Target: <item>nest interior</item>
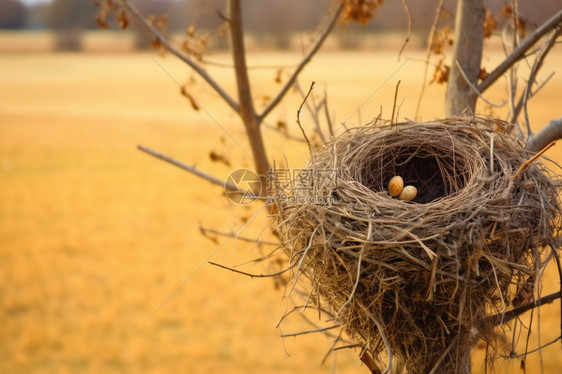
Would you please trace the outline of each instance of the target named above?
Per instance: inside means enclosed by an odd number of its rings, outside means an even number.
[[[315,151],[307,168],[320,177],[322,170],[336,171],[336,183],[325,183],[319,177],[297,180],[299,198],[277,203],[276,218],[282,243],[294,266],[295,278],[305,276],[310,300],[318,300],[316,307],[327,311],[383,369],[391,356],[400,359],[411,372],[450,373],[467,364],[467,350],[480,338],[494,345],[494,325],[489,316],[506,311],[522,302],[524,291],[536,284],[536,278],[558,244],[559,219],[558,183],[547,168],[537,161],[520,170],[529,156],[516,139],[493,129],[504,128],[500,121],[481,118],[470,118],[371,126],[349,130]],[[419,192],[413,201],[402,201],[389,197],[387,183],[395,175],[401,175],[405,184],[414,185]]]

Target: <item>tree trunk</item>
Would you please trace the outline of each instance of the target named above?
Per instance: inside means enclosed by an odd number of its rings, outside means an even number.
[[[455,36],[453,54],[451,62],[449,81],[446,94],[445,115],[448,117],[474,114],[476,101],[478,95],[475,89],[477,85],[480,69],[483,45],[483,28],[485,17],[484,0],[459,0],[457,7],[457,11],[455,25]]]
[[[243,30],[240,0],[229,0],[228,5],[232,50],[239,100],[239,114],[243,121],[251,148],[257,173],[264,179],[267,174],[269,167],[262,136],[260,128],[260,124],[258,116],[255,111],[249,80],[245,55],[245,49],[243,37]]]

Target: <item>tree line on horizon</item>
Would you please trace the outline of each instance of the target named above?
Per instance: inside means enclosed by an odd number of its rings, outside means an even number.
[[[37,30],[46,29],[55,31],[66,41],[57,46],[61,49],[79,49],[79,33],[84,30],[97,28],[95,0],[54,0],[29,6],[19,0],[1,0],[0,5],[0,29],[33,29]],[[331,5],[339,0],[261,0],[254,1],[243,8],[243,16],[245,28],[248,32],[262,37],[262,43],[280,49],[290,48],[291,38],[295,33],[310,31],[326,14]],[[226,0],[134,0],[136,4],[143,14],[152,14],[166,17],[166,26],[169,32],[178,32],[193,29],[219,34],[224,21],[221,17]],[[353,39],[359,32],[389,30],[406,30],[409,22],[408,11],[411,16],[411,27],[414,32],[426,33],[430,26],[437,0],[405,0],[408,10],[406,11],[401,1],[384,1],[377,10],[377,14],[364,25],[357,24],[347,25],[345,29],[336,30],[336,34],[340,32],[344,44],[354,47]],[[519,11],[530,28],[542,22],[562,7],[562,0],[527,0],[519,3]],[[140,25],[132,24],[132,29],[137,35],[136,48],[146,48],[150,41],[146,39]],[[488,0],[487,5],[492,14],[498,15],[509,0]],[[446,0],[443,13],[445,18],[449,17],[453,23],[456,0]],[[224,43],[215,43],[217,47],[225,47]]]

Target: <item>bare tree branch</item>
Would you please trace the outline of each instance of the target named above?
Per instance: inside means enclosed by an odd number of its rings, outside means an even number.
[[[297,111],[297,117],[296,121],[299,127],[308,146],[308,147],[310,154],[313,154],[313,148],[308,137],[307,136],[305,131],[301,124],[300,119],[300,115],[301,111],[313,89],[314,88],[315,82],[313,81],[310,86],[308,92],[304,98],[300,106]]]
[[[394,118],[394,116],[396,108],[396,104],[398,93],[399,86],[401,82],[401,80],[399,80],[395,88],[395,92],[393,106],[390,122],[391,124],[395,123]],[[397,123],[397,118],[396,121]],[[398,115],[397,116],[398,118]]]
[[[553,47],[557,39],[562,33],[562,27],[554,31],[551,37],[544,43],[539,52],[538,56],[537,56],[530,72],[526,88],[522,94],[513,112],[512,122],[516,121],[522,108],[525,108],[525,114],[528,136],[532,136],[532,133],[530,129],[530,125],[526,108],[528,100],[533,95],[532,88],[533,84],[535,83],[538,72],[542,66],[545,58]]]
[[[224,232],[216,230],[211,228],[200,226],[199,229],[202,235],[208,236],[211,234],[235,238],[240,241],[250,242],[251,243],[269,245],[274,246],[278,246],[281,244],[278,242],[269,241],[265,240],[262,240],[258,238],[257,239],[241,236],[233,232]]]
[[[528,50],[541,38],[551,30],[561,24],[562,24],[562,8],[561,10],[535,30],[535,32],[521,43],[518,47],[513,50],[511,54],[478,85],[479,92],[482,93],[488,88],[502,75],[512,66],[523,57]]]
[[[285,138],[293,141],[302,142],[306,142],[303,138],[299,136],[291,135],[288,131],[281,129],[278,127],[274,125],[272,125],[266,122],[262,122],[263,125],[267,128],[275,132],[276,132]]]
[[[163,154],[141,145],[138,145],[137,148],[142,151],[155,157],[171,164],[189,172],[214,184],[224,187],[229,190],[244,193],[245,191],[241,190],[236,186],[228,183],[222,180],[204,172],[194,167],[181,162]]]
[[[549,346],[559,341],[560,340],[562,340],[562,336],[559,336],[544,344],[540,345],[534,349],[530,350],[526,349],[523,353],[519,354],[515,354],[515,352],[512,352],[512,354],[506,355],[500,355],[499,357],[512,360],[514,359],[528,356],[530,354],[540,351]]]
[[[342,325],[338,324],[332,326],[324,327],[312,330],[303,331],[294,333],[287,333],[279,335],[283,338],[290,337],[291,337],[309,334],[314,333],[322,332],[334,329],[341,327],[341,326]]]
[[[340,4],[328,25],[319,36],[317,40],[298,66],[296,68],[285,84],[264,110],[258,117],[260,122],[270,113],[272,109],[276,107],[292,86],[298,76],[304,68],[310,61],[323,44],[325,40],[335,25],[337,20],[338,20],[343,8],[343,4]]]
[[[333,126],[328,107],[328,97],[326,91],[324,93],[324,112],[326,119],[328,127],[328,130],[331,138],[335,135],[334,134]]]
[[[239,270],[223,265],[210,261],[209,260],[209,264],[224,269],[253,278],[261,278],[278,277],[278,276],[283,274],[290,270],[295,266],[294,264],[282,270],[275,273],[265,274],[257,274],[246,272]]]
[[[408,21],[408,29],[406,38],[399,52],[398,59],[399,60],[401,55],[410,39],[412,32],[412,17],[408,7],[405,1],[406,0],[401,0],[402,5],[406,13]]]
[[[518,139],[524,139],[525,137],[516,116],[512,115],[516,110],[515,105],[517,92],[518,80],[517,68],[518,68],[517,64],[513,64],[509,70],[509,78],[507,82],[508,86],[508,96],[511,121],[510,121],[515,127],[515,133]],[[509,55],[508,48],[507,33],[508,25],[507,23],[502,32],[502,45],[506,56]],[[513,1],[512,6],[513,11],[512,17],[513,21],[512,26],[515,31],[517,19],[516,17],[517,9],[517,1]],[[513,48],[517,47],[519,39],[519,32],[513,31]]]
[[[562,117],[551,121],[548,125],[543,128],[537,133],[529,137],[525,147],[526,150],[536,153],[545,147],[550,143],[558,139],[562,138]]]
[[[310,105],[308,101],[304,99],[310,94],[310,90],[306,95],[297,79],[294,84],[297,89],[301,95],[307,108],[310,113],[316,128],[316,132],[317,132],[322,142],[326,144],[326,139],[321,128],[319,116],[318,114],[321,107],[314,105]],[[314,96],[311,97],[314,99]]]
[[[526,312],[542,305],[551,303],[557,299],[561,298],[561,293],[562,292],[558,291],[528,303],[519,306],[513,309],[503,313],[499,313],[486,318],[483,323],[487,325],[491,324],[496,326],[507,322]]]
[[[166,49],[188,65],[211,86],[232,109],[237,112],[239,111],[239,105],[202,67],[189,57],[184,54],[171,44],[167,38],[143,16],[133,3],[129,0],[121,0],[126,9],[159,41]]]

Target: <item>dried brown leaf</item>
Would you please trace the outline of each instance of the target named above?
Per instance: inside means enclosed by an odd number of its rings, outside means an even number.
[[[162,45],[162,44],[158,38],[156,38],[150,42],[149,47],[152,48],[156,49],[161,47]]]
[[[366,25],[370,20],[374,16],[376,8],[382,4],[384,0],[341,0],[344,6],[342,16],[342,23],[357,22]]]
[[[160,29],[161,29],[165,28],[169,17],[168,15],[162,15],[156,18],[155,26]]]
[[[98,13],[95,17],[95,21],[97,26],[102,29],[109,28],[109,25],[106,20],[107,14],[108,13],[104,10],[103,10],[99,12]]]
[[[507,18],[511,16],[513,12],[513,8],[508,4],[507,4],[502,8],[501,12],[501,16],[505,18]]]
[[[229,167],[231,166],[230,162],[227,157],[223,154],[217,151],[212,150],[209,154],[209,158],[214,162],[220,162],[224,164]]]
[[[127,28],[129,24],[129,20],[126,12],[124,11],[126,10],[121,9],[117,14],[117,19],[119,26],[121,29],[125,29]]]
[[[111,9],[116,10],[120,8],[120,6],[118,2],[113,0],[106,0],[106,2],[105,2],[108,8]]]
[[[450,70],[449,66],[444,64],[442,58],[435,67],[435,70],[431,82],[430,80],[430,84],[435,83],[440,84],[448,82]]]
[[[525,38],[526,34],[526,20],[520,17],[518,17],[517,24],[519,34],[521,38]]]
[[[480,80],[482,80],[486,78],[489,74],[485,69],[486,68],[480,68],[479,77]]]
[[[282,79],[281,78],[283,71],[283,69],[278,69],[276,72],[275,79],[273,80],[277,83],[282,83]]]
[[[199,111],[200,109],[200,107],[191,94],[189,94],[185,88],[185,87],[182,86],[181,89],[181,94],[187,98],[188,98],[192,107],[195,111]]]
[[[439,29],[435,34],[433,38],[432,45],[432,49],[433,53],[438,55],[443,54],[443,52],[445,45],[453,45],[453,30],[447,25]]]
[[[484,38],[488,38],[492,35],[495,30],[497,26],[497,21],[493,16],[489,10],[486,10],[486,16],[484,24]]]
[[[441,9],[440,17],[438,17],[442,20],[450,19],[450,18],[454,17],[454,13],[451,12],[445,9]]]
[[[223,23],[218,29],[218,35],[221,37],[226,37],[228,34],[228,25],[227,23]]]
[[[278,120],[276,124],[277,129],[282,130],[280,131],[287,132],[288,130],[287,124],[286,122],[282,120]]]

